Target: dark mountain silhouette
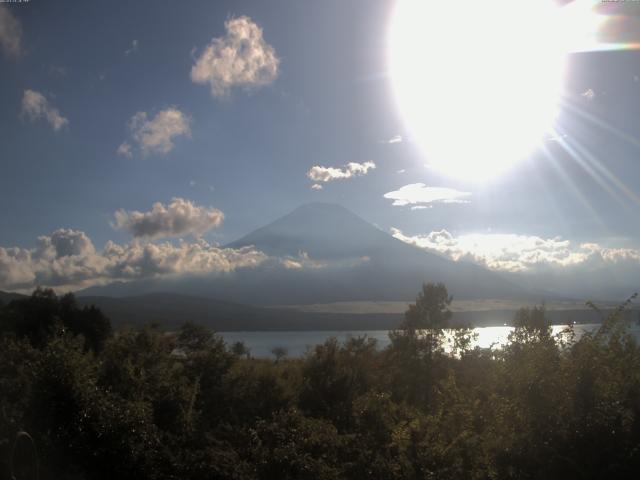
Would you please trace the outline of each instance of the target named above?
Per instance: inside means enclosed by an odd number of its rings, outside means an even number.
[[[277,256],[297,255],[301,251],[308,253],[313,259],[324,260],[336,260],[368,256],[377,256],[388,252],[389,248],[397,247],[399,242],[388,234],[375,227],[347,209],[337,204],[325,203],[310,203],[297,208],[290,213],[228,245],[233,248],[252,245],[270,255]]]
[[[21,299],[22,298],[26,298],[26,295],[24,295],[17,293],[10,292],[0,291],[0,306],[2,305],[6,305],[12,301],[13,300]]]
[[[306,255],[310,260],[325,264],[325,268],[318,268],[314,276],[335,282],[344,293],[336,291],[333,295],[341,300],[362,299],[370,300],[383,299],[412,300],[421,283],[429,281],[444,282],[457,298],[507,298],[527,296],[527,291],[506,280],[498,274],[467,262],[455,262],[405,243],[377,228],[338,204],[312,203],[300,207],[289,214],[228,245],[235,248],[252,245],[270,255],[281,257]]]
[[[101,309],[112,321],[115,326],[138,326],[155,323],[165,328],[175,328],[187,321],[207,326],[217,331],[282,330],[360,330],[397,328],[402,319],[402,314],[336,314],[301,312],[289,309],[282,309],[255,307],[207,298],[167,293],[155,293],[144,295],[125,297],[79,297],[78,302],[82,305],[94,305]]]
[[[403,320],[403,313],[325,313],[301,311],[297,309],[256,307],[214,299],[167,293],[155,293],[145,295],[126,297],[80,297],[78,301],[80,305],[94,305],[101,309],[116,327],[124,325],[137,326],[148,324],[157,324],[164,328],[173,329],[187,321],[207,326],[217,331],[264,331],[319,330],[337,331],[344,330],[383,330],[397,328]],[[515,313],[514,309],[455,312],[452,319],[452,325],[494,326],[512,323]],[[581,309],[573,310],[551,310],[547,312],[548,319],[555,324],[565,324],[571,320],[581,323],[595,323],[601,320],[596,311]]]
[[[302,206],[285,216],[226,246],[235,248],[252,245],[275,259],[258,268],[239,270],[230,274],[146,280],[91,288],[79,293],[80,295],[121,296],[141,295],[161,291],[214,298],[255,305],[302,304],[357,300],[413,300],[423,282],[444,282],[455,298],[531,298],[528,291],[495,273],[476,265],[464,262],[455,262],[397,240],[346,209],[336,204],[313,203]]]
[[[156,324],[165,329],[175,329],[185,322],[191,322],[209,327],[217,331],[290,331],[294,330],[331,331],[385,330],[397,328],[403,320],[403,313],[333,313],[302,311],[294,308],[270,308],[250,306],[207,298],[161,292],[151,294],[121,297],[82,296],[77,299],[80,306],[96,305],[110,320],[114,327],[128,326],[137,327],[150,324]],[[495,309],[497,310],[458,311],[453,314],[452,325],[494,326],[512,323],[515,309]],[[581,309],[569,310],[551,310],[546,313],[553,324],[565,324],[571,320],[580,323],[595,323],[601,320],[596,311]],[[0,291],[0,306],[8,304],[12,300],[29,298],[25,295]],[[611,311],[611,304],[604,308],[605,312]]]

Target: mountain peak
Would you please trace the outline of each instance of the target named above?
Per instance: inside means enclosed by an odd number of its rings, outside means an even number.
[[[453,261],[404,243],[369,223],[341,205],[330,203],[309,203],[301,206],[269,224],[252,232],[227,246],[233,248],[253,245],[257,249],[272,257],[305,260],[307,267],[289,268],[276,262],[253,269],[239,269],[231,275],[198,276],[173,280],[149,280],[125,287],[128,292],[144,293],[166,291],[221,298],[226,300],[265,305],[323,303],[339,301],[368,300],[410,300],[423,282],[444,282],[458,298],[504,298],[522,294],[522,289],[507,282],[497,274],[476,265]],[[94,289],[93,294],[106,291]]]
[[[296,255],[300,252],[305,252],[315,259],[335,259],[362,256],[363,246],[372,241],[379,242],[382,235],[385,240],[394,240],[390,237],[346,208],[338,204],[330,203],[314,202],[300,206],[288,214],[228,245],[234,248],[251,245],[271,255]]]

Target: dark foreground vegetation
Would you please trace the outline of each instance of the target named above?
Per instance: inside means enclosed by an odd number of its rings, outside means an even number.
[[[640,469],[640,349],[626,329],[625,304],[607,318],[597,332],[575,339],[569,326],[563,337],[552,337],[543,308],[523,309],[517,314],[510,342],[503,350],[472,349],[470,330],[457,330],[453,354],[444,354],[442,329],[448,325],[450,299],[443,285],[427,285],[406,314],[403,328],[391,334],[391,346],[379,352],[370,338],[355,338],[342,345],[331,339],[301,359],[256,360],[241,345],[227,346],[207,329],[186,323],[175,335],[150,327],[112,332],[108,321],[97,309],[77,307],[73,296],[56,297],[51,291],[38,290],[28,299],[11,302],[0,310],[0,478],[35,478],[37,468],[42,479],[532,479],[597,479],[636,478]]]

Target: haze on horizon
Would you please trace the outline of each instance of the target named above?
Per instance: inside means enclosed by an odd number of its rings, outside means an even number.
[[[640,141],[640,3],[592,1],[528,2],[521,12],[505,1],[457,3],[455,10],[441,2],[361,0],[346,2],[235,2],[67,2],[64,9],[49,2],[0,3],[0,113],[2,173],[0,177],[0,290],[26,292],[39,285],[63,291],[105,286],[113,282],[129,285],[202,276],[223,277],[234,272],[317,272],[338,266],[346,272],[372,260],[371,230],[362,226],[332,231],[333,218],[350,218],[327,204],[337,204],[400,241],[458,264],[460,273],[470,263],[531,292],[546,288],[565,295],[625,298],[640,286]],[[300,243],[261,246],[234,242],[274,222],[293,211],[308,213],[290,225],[308,234]],[[313,250],[313,241],[326,234],[334,256]],[[353,256],[337,255],[348,244]]]

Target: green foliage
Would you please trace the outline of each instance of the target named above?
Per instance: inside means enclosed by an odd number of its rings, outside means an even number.
[[[59,298],[53,290],[37,288],[29,298],[11,301],[2,311],[0,315],[0,333],[8,334],[12,333],[21,338],[27,338],[36,347],[42,347],[58,329],[68,330],[75,335],[82,335],[85,340],[85,348],[90,348],[96,351],[101,350],[106,340],[111,334],[111,325],[109,319],[104,316],[100,310],[93,306],[87,306],[80,308],[77,304],[75,298],[71,292]]]
[[[305,479],[331,479],[340,478],[343,462],[341,451],[341,438],[335,428],[330,422],[306,417],[294,408],[288,410],[274,412],[272,420],[259,420],[252,430],[251,463],[256,467],[257,478],[290,480]]]
[[[546,315],[546,311],[544,306],[534,306],[533,308],[527,307],[522,308],[517,311],[514,318],[514,329],[511,340],[515,343],[524,344],[537,341],[542,342],[551,340],[551,324]]]
[[[453,331],[453,351],[443,348],[451,301],[443,285],[425,285],[415,304],[408,310],[405,328],[391,333],[391,346],[380,351],[371,338],[352,338],[343,343],[333,339],[315,347],[304,358],[252,359],[239,345],[228,346],[210,330],[188,323],[172,334],[153,327],[119,331],[94,344],[86,339],[94,332],[101,339],[106,331],[85,326],[86,319],[101,316],[77,307],[72,297],[59,298],[47,291],[37,291],[30,299],[0,308],[0,479],[5,479],[18,431],[27,431],[37,447],[41,478],[259,479],[569,479],[636,478],[640,467],[640,350],[628,328],[627,302],[605,318],[599,331],[576,338],[570,325],[562,338],[552,336],[543,306],[518,311],[514,331],[502,350],[471,349],[470,330]],[[32,470],[36,460],[30,450],[22,459],[17,454],[14,472]]]
[[[237,341],[231,346],[231,350],[234,355],[238,357],[243,357],[250,358],[250,349],[241,341]]]
[[[300,391],[299,401],[302,409],[312,416],[332,419],[338,428],[344,428],[351,423],[351,415],[353,402],[356,396],[363,394],[372,386],[376,361],[375,340],[364,338],[351,338],[343,347],[334,339],[329,339],[324,344],[316,346],[314,351],[306,360],[302,368],[303,381]]]
[[[282,346],[275,346],[271,351],[271,352],[275,358],[275,361],[278,362],[282,359],[287,356],[288,352],[286,348]]]
[[[402,328],[408,330],[432,330],[437,331],[448,328],[452,314],[449,308],[452,301],[452,297],[448,293],[445,285],[441,283],[437,284],[428,283],[423,285],[422,289],[417,298],[415,304],[410,305],[408,309],[405,313],[405,320]]]

